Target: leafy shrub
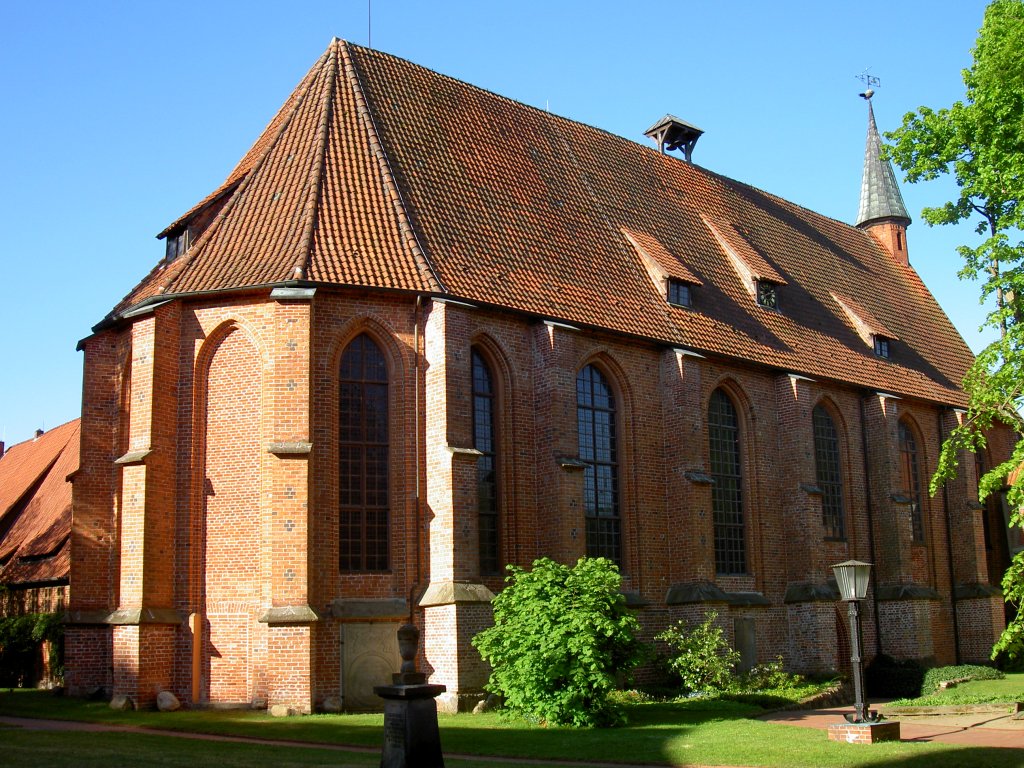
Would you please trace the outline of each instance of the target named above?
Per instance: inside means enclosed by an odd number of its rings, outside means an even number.
[[[922,695],[928,695],[937,691],[941,682],[955,680],[989,680],[1006,678],[1004,673],[992,667],[977,665],[958,665],[930,669],[925,672],[921,689]]]
[[[494,626],[476,635],[472,642],[492,668],[487,690],[504,696],[505,706],[514,712],[552,724],[591,727],[617,724],[622,721],[621,707],[608,696],[615,689],[617,675],[627,674],[644,658],[644,646],[635,638],[640,625],[627,609],[620,589],[621,579],[617,567],[607,558],[581,558],[573,568],[545,558],[535,561],[530,571],[509,565],[505,589],[493,600]]]
[[[0,687],[18,687],[32,682],[40,645],[44,641],[50,641],[50,668],[55,676],[62,676],[63,640],[63,624],[60,614],[32,613],[0,619]]]
[[[685,692],[720,692],[728,689],[733,681],[732,673],[741,656],[727,643],[722,628],[715,625],[718,613],[710,610],[701,624],[691,627],[682,619],[659,634],[654,638],[668,644],[674,650],[668,661],[668,666],[680,679]]]
[[[804,678],[800,675],[789,673],[785,670],[782,657],[778,656],[775,661],[763,663],[755,666],[741,676],[738,686],[745,691],[786,690],[804,685]]]
[[[868,696],[874,698],[914,698],[920,696],[924,679],[926,668],[919,660],[906,660],[898,661],[885,654],[878,654],[865,669],[865,684]]]

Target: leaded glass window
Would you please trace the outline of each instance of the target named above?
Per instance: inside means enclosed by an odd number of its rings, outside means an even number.
[[[716,572],[724,575],[747,573],[744,503],[743,504],[739,425],[736,409],[729,398],[720,388],[712,393],[709,406],[708,422],[710,465],[712,480],[712,502]]]
[[[840,460],[839,437],[832,417],[824,407],[817,405],[812,412],[816,469],[816,480],[818,487],[822,489],[822,507],[825,536],[832,539],[845,539],[843,486]]]
[[[917,445],[914,433],[906,423],[902,421],[898,424],[901,477],[903,488],[903,494],[909,499],[911,510],[912,540],[916,543],[925,543],[923,523],[921,481]]]
[[[479,555],[481,575],[493,575],[501,573],[497,482],[495,411],[495,395],[492,374],[486,362],[477,350],[472,349],[473,447],[482,454],[477,460],[477,503],[479,534]]]
[[[586,524],[586,554],[591,557],[606,557],[617,563],[621,563],[621,546],[615,424],[615,403],[613,394],[606,380],[599,370],[592,365],[586,365],[577,376],[577,407],[579,459],[587,464],[584,473],[584,509]]]
[[[876,355],[883,358],[890,358],[890,348],[889,339],[878,335],[873,335],[874,350]]]
[[[387,571],[389,556],[389,506],[388,383],[385,359],[380,349],[365,333],[354,339],[343,352],[340,365],[339,434],[339,565],[342,572]]]
[[[691,286],[684,282],[669,278],[667,292],[667,299],[669,303],[677,306],[688,307],[692,306],[692,301]]]

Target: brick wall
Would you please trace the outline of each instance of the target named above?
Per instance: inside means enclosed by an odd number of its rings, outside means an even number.
[[[695,357],[644,342],[554,326],[483,309],[319,289],[311,299],[271,301],[264,295],[187,304],[174,301],[128,326],[87,339],[82,469],[75,481],[73,604],[79,609],[112,610],[129,606],[173,607],[181,617],[199,616],[200,680],[193,680],[194,637],[184,626],[173,630],[170,685],[186,701],[198,689],[200,701],[280,702],[306,712],[341,690],[339,624],[331,606],[341,598],[405,602],[423,630],[423,660],[453,692],[478,688],[484,671],[468,640],[489,621],[487,605],[415,606],[427,586],[446,579],[500,589],[503,577],[479,573],[473,459],[458,452],[471,446],[471,349],[481,349],[495,377],[502,561],[527,565],[541,555],[572,563],[585,552],[582,474],[568,461],[578,456],[575,374],[588,363],[599,369],[615,394],[623,585],[646,604],[637,614],[650,636],[676,616],[700,617],[715,606],[730,637],[737,618],[754,620],[758,661],[784,657],[793,669],[832,669],[839,627],[833,602],[820,602],[834,563],[853,558],[875,562],[875,585],[914,585],[935,591],[937,600],[883,602],[878,617],[865,605],[865,650],[873,656],[879,626],[884,650],[898,656],[952,658],[952,584],[982,575],[978,517],[963,513],[969,484],[948,488],[955,547],[951,564],[943,494],[924,502],[926,542],[911,544],[909,514],[892,496],[898,488],[897,426],[901,418],[913,421],[924,477],[934,470],[943,423],[934,407],[756,368]],[[389,568],[378,572],[338,572],[338,365],[349,341],[368,333],[386,357],[389,386]],[[723,388],[737,407],[739,422],[748,573],[721,577],[715,571],[708,456],[707,407],[713,390]],[[815,475],[811,413],[817,403],[827,408],[839,432],[846,539],[826,541]],[[111,634],[100,624],[76,628],[68,660],[81,687],[105,679],[84,639]],[[701,582],[742,598],[732,604],[665,605],[670,588]],[[322,615],[313,625],[270,626],[257,620],[270,609],[308,606]],[[111,664],[133,668],[145,638],[113,645]],[[145,442],[153,451],[141,464],[115,465],[113,460]],[[312,444],[308,452],[270,450],[279,444]],[[974,628],[968,647],[982,646],[987,630]]]

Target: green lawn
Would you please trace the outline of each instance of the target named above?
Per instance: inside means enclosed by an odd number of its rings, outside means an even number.
[[[496,714],[445,716],[439,718],[445,752],[479,755],[481,760],[457,763],[463,766],[488,765],[487,755],[537,759],[647,763],[659,765],[691,765],[788,766],[814,768],[871,766],[1017,768],[1024,764],[1024,750],[961,748],[948,745],[910,742],[864,746],[830,742],[823,731],[766,723],[748,718],[757,708],[732,702],[697,702],[640,704],[629,707],[630,724],[625,728],[598,730],[544,728],[505,719]],[[138,764],[188,766],[216,763],[221,768],[254,764],[254,753],[259,755],[256,765],[376,765],[379,756],[293,747],[215,743],[136,734],[31,733],[5,728],[2,737],[4,763],[13,766],[65,765],[100,766]],[[278,719],[254,711],[114,712],[104,704],[65,699],[34,691],[0,692],[0,714],[71,719],[271,739],[380,747],[382,715],[327,715]]]
[[[891,703],[897,706],[946,706],[1024,701],[1024,673],[1007,673],[1004,679],[992,680],[978,680],[962,683],[948,689],[914,699],[901,699]]]

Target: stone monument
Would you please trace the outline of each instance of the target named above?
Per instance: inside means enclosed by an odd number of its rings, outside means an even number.
[[[437,718],[437,709],[435,698],[446,690],[445,685],[427,684],[425,674],[416,671],[415,660],[418,651],[419,631],[413,624],[405,624],[397,632],[400,653],[402,660],[400,672],[392,675],[392,685],[374,686],[374,692],[385,700],[384,739],[380,768],[444,768]]]

